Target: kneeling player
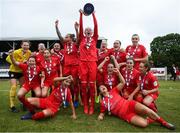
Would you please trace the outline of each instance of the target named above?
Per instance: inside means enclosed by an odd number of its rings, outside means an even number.
[[[152,110],[142,104],[137,102],[133,100],[127,100],[123,98],[119,95],[120,90],[122,89],[125,84],[125,81],[118,69],[114,69],[114,70],[117,74],[118,72],[119,78],[121,82],[109,92],[108,92],[107,88],[103,85],[102,85],[99,87],[100,93],[103,97],[101,103],[101,112],[99,116],[98,117],[99,120],[103,120],[105,113],[106,110],[108,110],[109,114],[111,113],[116,116],[130,123],[140,127],[145,127],[149,125],[153,120],[159,123],[163,126],[169,129],[174,130],[175,128],[175,126],[169,123],[164,120],[156,113]],[[150,118],[148,118],[146,119],[141,116],[146,115]]]
[[[73,105],[71,93],[69,87],[73,79],[72,80],[72,76],[67,76],[69,77],[58,77],[54,79],[55,82],[60,81],[61,81],[59,85],[53,90],[49,97],[45,98],[28,98],[28,100],[33,106],[43,110],[40,112],[35,112],[35,111],[27,114],[21,117],[22,120],[32,119],[34,120],[38,120],[44,118],[53,116],[58,112],[59,106],[66,102],[66,100],[70,103],[72,110],[72,118],[75,119],[76,119],[76,115],[74,106]]]

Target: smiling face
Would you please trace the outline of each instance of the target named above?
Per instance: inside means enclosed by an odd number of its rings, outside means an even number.
[[[46,49],[44,52],[44,55],[45,59],[49,58],[51,55],[50,51]]]
[[[112,73],[113,72],[114,66],[112,63],[109,63],[107,67],[107,69],[108,73]]]
[[[104,96],[108,91],[109,90],[105,87],[107,86],[101,85],[99,87],[100,94],[102,94]]]
[[[139,41],[140,40],[138,35],[136,34],[134,34],[131,39],[133,45],[137,45]]]
[[[117,40],[113,43],[113,47],[116,51],[120,49],[121,44],[119,40]]]
[[[36,62],[34,57],[31,57],[28,59],[28,63],[30,66],[34,66],[36,63]]]
[[[45,49],[45,47],[44,43],[39,43],[38,45],[38,49],[40,53],[43,53]]]
[[[148,71],[146,70],[149,68],[146,68],[144,63],[141,62],[139,66],[139,70],[142,76],[143,75]]]
[[[71,35],[69,34],[67,34],[64,39],[65,40],[63,41],[68,43],[73,41]]]
[[[107,42],[106,41],[102,41],[101,44],[100,49],[103,51],[107,49]]]
[[[23,50],[24,51],[25,51],[29,50],[30,46],[30,43],[27,41],[23,41],[25,42],[22,42],[21,46]]]
[[[92,29],[88,27],[87,27],[84,32],[86,37],[92,37],[93,33]]]
[[[134,65],[134,63],[133,59],[129,59],[131,58],[127,59],[126,64],[126,66],[128,70],[132,70]]]
[[[55,43],[53,47],[54,51],[56,52],[60,51],[61,47],[59,43]]]

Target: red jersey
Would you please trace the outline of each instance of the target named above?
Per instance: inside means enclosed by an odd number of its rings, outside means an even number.
[[[50,102],[51,101],[52,104],[57,108],[63,103],[66,101],[70,102],[72,100],[72,96],[69,88],[65,88],[61,86],[63,85],[60,85],[54,89],[53,90],[49,97],[47,98]]]
[[[83,33],[83,28],[82,13],[80,13],[80,23],[79,21],[80,27],[80,34],[79,38],[80,46],[80,60],[83,61],[97,61],[97,50],[96,45],[98,38],[98,34],[97,21],[93,12],[92,16],[93,14],[94,28],[94,35],[90,38],[85,37]]]
[[[141,88],[141,90],[147,90],[158,89],[159,86],[157,78],[153,75],[153,73],[149,71],[150,72],[147,72],[145,76],[140,76],[142,75],[139,76]],[[154,92],[157,94],[159,94],[159,92]]]
[[[53,52],[52,57],[57,59],[62,63],[63,63],[64,57],[64,52],[65,51],[61,50],[57,52],[55,50],[54,53]]]
[[[64,46],[64,66],[73,65],[78,65],[79,63],[79,56],[78,49],[78,45],[74,43],[69,44],[65,43]]]
[[[130,93],[132,93],[137,87],[140,82],[139,79],[139,74],[140,74],[138,70],[137,72],[137,70],[133,68],[133,70],[131,71],[127,71],[126,67],[125,69],[124,67],[121,72],[121,73],[124,78],[126,83],[124,87],[123,86],[123,90],[126,90]]]
[[[127,46],[126,51],[127,55],[133,57],[135,59],[139,58],[143,58],[147,56],[148,55],[146,51],[146,49],[143,45],[139,44],[137,46],[131,45]],[[135,69],[139,70],[139,66],[140,62],[135,62],[134,67]]]
[[[113,115],[117,115],[121,117],[125,115],[127,111],[128,107],[128,102],[130,101],[126,100],[120,96],[119,91],[117,87],[114,87],[111,91],[110,89],[109,96],[106,96],[102,98],[100,105],[101,105],[100,108],[100,112],[103,113],[107,110],[111,112]],[[109,104],[108,102],[109,100]]]
[[[40,79],[39,75],[41,71],[40,67],[38,66],[29,67],[27,64],[21,63],[20,62],[19,66],[22,70],[23,71],[24,79],[25,83],[32,84],[36,83],[40,83]]]
[[[111,51],[111,55],[115,55],[114,56],[118,63],[126,62],[126,52],[124,52],[120,50],[116,51],[112,48]]]
[[[41,62],[41,66],[43,70],[45,73],[45,79],[48,80],[52,80],[56,77],[58,77],[58,73],[60,69],[60,61],[56,58],[51,57],[50,61],[43,60],[45,61]]]
[[[40,66],[41,62],[44,60],[44,56],[43,53],[37,52],[35,54],[36,64]]]
[[[114,73],[110,75],[106,72],[108,71],[104,72],[103,73],[103,78],[104,84],[107,88],[109,92],[112,88],[113,88],[118,85],[119,81],[117,75]]]

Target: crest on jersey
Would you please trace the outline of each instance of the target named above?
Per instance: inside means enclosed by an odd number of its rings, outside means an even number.
[[[157,81],[154,81],[153,85],[156,86],[158,85]]]

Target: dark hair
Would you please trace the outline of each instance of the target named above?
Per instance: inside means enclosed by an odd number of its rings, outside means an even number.
[[[145,68],[147,68],[147,72],[148,70],[149,72],[151,67],[149,62],[148,61],[144,62],[140,62],[143,63]]]
[[[138,34],[133,34],[132,37],[136,36],[140,37],[139,36]]]
[[[30,41],[26,40],[22,40],[21,45],[25,42],[26,42],[30,45],[31,44]]]
[[[68,33],[68,34],[72,40],[74,43],[76,39],[75,37],[75,34]]]
[[[116,40],[114,41],[118,41],[121,46],[121,41],[120,40]]]
[[[134,64],[135,62],[133,57],[129,57],[125,60],[127,61],[128,60],[132,60]]]

